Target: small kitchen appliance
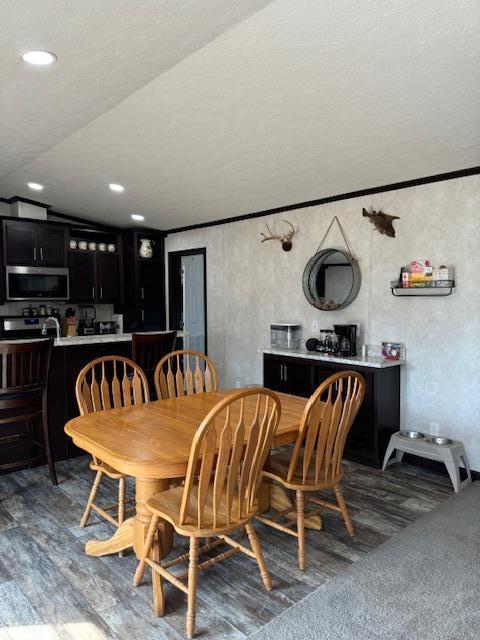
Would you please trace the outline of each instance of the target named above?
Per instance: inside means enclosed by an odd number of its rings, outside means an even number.
[[[334,333],[338,336],[337,349],[337,355],[341,357],[351,357],[357,355],[356,337],[357,333],[357,325],[349,324],[342,325],[338,324],[334,324]]]
[[[301,325],[283,323],[271,324],[271,347],[281,349],[300,349],[301,333]]]
[[[78,335],[93,335],[96,333],[95,328],[96,310],[93,305],[80,305],[79,308],[80,315],[78,327]]]
[[[95,333],[100,335],[105,334],[116,334],[116,321],[101,321],[94,323]]]

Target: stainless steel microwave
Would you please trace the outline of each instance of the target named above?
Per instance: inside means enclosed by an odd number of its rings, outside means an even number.
[[[30,301],[41,300],[60,301],[69,299],[69,268],[28,267],[24,266],[6,266],[6,286],[7,300],[12,301]]]

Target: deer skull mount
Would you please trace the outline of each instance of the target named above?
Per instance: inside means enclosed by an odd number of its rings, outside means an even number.
[[[270,240],[279,240],[282,245],[282,249],[285,251],[290,251],[292,247],[292,239],[295,233],[295,229],[293,224],[285,220],[281,221],[289,226],[290,230],[286,233],[282,235],[277,235],[273,234],[268,224],[266,224],[269,236],[265,233],[261,233],[262,238],[261,243]]]

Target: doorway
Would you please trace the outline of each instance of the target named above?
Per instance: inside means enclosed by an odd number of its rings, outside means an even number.
[[[173,329],[180,329],[184,330],[183,348],[207,353],[206,263],[206,248],[201,248],[184,251],[169,252],[168,256],[169,284],[169,326]]]

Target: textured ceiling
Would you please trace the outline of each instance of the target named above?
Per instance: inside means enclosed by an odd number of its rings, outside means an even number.
[[[148,224],[161,228],[172,228],[480,164],[480,4],[475,0],[438,0],[434,2],[369,0],[336,3],[316,0],[185,2],[81,2],[72,17],[68,2],[45,2],[38,20],[38,2],[3,2],[16,12],[0,45],[0,55],[8,64],[0,73],[2,90],[1,159],[4,175],[0,182],[0,195],[33,197],[24,184],[31,179],[46,185],[40,199],[63,211],[106,223],[128,225],[132,211],[143,213]],[[39,74],[25,71],[16,56],[27,45],[42,46],[59,54],[59,63]],[[121,182],[127,190],[119,196],[108,192],[107,182]],[[42,14],[44,6],[51,6],[49,18]]]

